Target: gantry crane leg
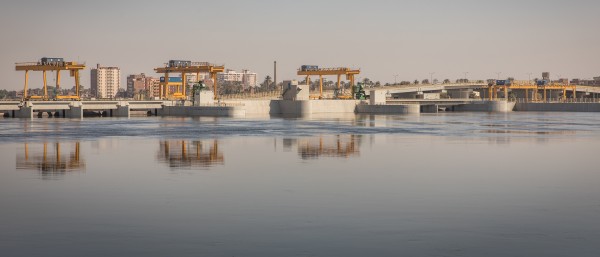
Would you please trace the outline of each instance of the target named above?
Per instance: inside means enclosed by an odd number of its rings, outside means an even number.
[[[182,78],[181,91],[177,91],[183,94],[182,95],[186,96],[185,95],[185,87],[187,83],[187,77],[185,72],[182,73]]]
[[[27,99],[28,95],[28,81],[29,75],[28,77],[29,71],[30,70],[26,70],[25,73],[25,80],[24,89],[23,98],[24,100]]]
[[[218,95],[218,91],[217,89],[218,85],[217,78],[217,74],[216,72],[212,72],[210,73],[213,80],[213,88],[214,96],[214,100],[218,100],[219,99]]]
[[[320,91],[319,98],[322,99],[323,97],[323,77],[324,76],[320,75],[319,88],[319,93]]]
[[[355,94],[354,90],[355,80],[354,75],[350,75],[350,81],[351,95],[353,99]]]
[[[163,94],[163,98],[167,99],[169,96],[169,73],[165,73],[165,80],[163,88],[164,92]]]
[[[56,70],[56,89],[58,95],[60,91],[60,70]]]
[[[80,98],[80,83],[79,70],[75,70],[74,72],[75,80],[76,94],[77,98]]]
[[[43,70],[43,85],[44,95],[44,99],[48,99],[47,88],[47,71],[45,70]]]

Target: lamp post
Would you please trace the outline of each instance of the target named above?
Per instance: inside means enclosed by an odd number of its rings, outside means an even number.
[[[467,74],[470,72],[464,72],[464,83],[468,83],[467,78]]]
[[[395,75],[394,76],[395,80],[394,81],[394,85],[397,85],[397,77],[400,75],[397,74]]]

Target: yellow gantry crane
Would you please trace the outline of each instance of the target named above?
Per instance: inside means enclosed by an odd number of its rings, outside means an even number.
[[[526,101],[532,100],[533,101],[541,101],[546,102],[548,98],[547,97],[549,90],[559,90],[563,92],[563,100],[566,100],[567,90],[573,91],[572,98],[576,98],[576,93],[577,85],[572,85],[560,83],[549,83],[546,81],[539,81],[536,83],[529,81],[517,81],[499,80],[494,83],[488,86],[488,96],[489,100],[498,99],[498,91],[503,89],[505,99],[508,99],[508,89],[515,90],[525,90],[525,97]],[[533,90],[532,99],[529,99],[529,90]],[[538,92],[543,91],[543,98],[538,97]]]
[[[47,142],[43,142],[43,150],[41,156],[38,151],[30,155],[29,149],[29,145],[25,142],[24,155],[17,155],[17,169],[31,169],[29,170],[37,169],[43,172],[61,172],[83,170],[86,165],[84,160],[80,157],[80,142],[75,143],[74,149],[72,149],[68,159],[61,155],[61,143],[58,142],[54,143],[54,155],[49,154],[49,147]]]
[[[166,141],[160,142],[160,151],[158,157],[162,160],[168,162],[171,167],[182,167],[197,166],[208,167],[219,164],[224,164],[224,155],[219,149],[219,145],[217,140],[213,140],[212,145],[205,142],[197,141],[190,142],[182,140],[183,141]]]
[[[319,94],[318,98],[321,99],[323,98],[323,76],[337,76],[337,89],[340,89],[341,76],[344,75],[346,76],[346,80],[350,80],[351,95],[338,96],[338,98],[347,99],[353,98],[354,94],[354,89],[355,75],[360,74],[360,70],[343,67],[333,68],[319,68],[318,66],[310,65],[302,65],[300,69],[298,70],[297,75],[302,76],[306,76],[306,81],[309,86],[310,84],[310,76],[319,76]]]
[[[25,78],[23,100],[36,99],[49,100],[47,89],[47,71],[56,71],[56,85],[57,93],[59,93],[60,85],[60,71],[67,70],[70,72],[70,76],[74,77],[76,90],[75,95],[70,95],[64,96],[56,94],[55,99],[63,99],[80,100],[80,94],[79,90],[80,86],[79,81],[80,80],[79,71],[86,68],[85,64],[79,64],[76,62],[65,62],[63,58],[54,58],[42,57],[39,62],[17,63],[15,67],[16,71],[25,71]],[[43,96],[28,96],[28,89],[29,71],[42,71],[43,75]]]
[[[171,60],[163,67],[155,68],[155,73],[164,73],[164,81],[160,81],[160,98],[163,99],[171,97],[170,90],[169,91],[170,86],[175,86],[176,88],[172,96],[174,98],[185,99],[187,96],[185,87],[187,82],[186,75],[195,73],[199,79],[200,73],[209,73],[213,83],[214,99],[218,100],[217,83],[217,73],[226,71],[224,65],[217,65],[206,62],[196,62],[176,60]],[[181,78],[182,82],[170,82],[169,77],[170,73],[181,73]]]

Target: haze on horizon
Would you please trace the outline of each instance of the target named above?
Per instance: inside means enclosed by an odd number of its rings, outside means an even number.
[[[141,73],[157,76],[152,70],[172,58],[220,63],[231,69],[248,69],[258,73],[259,83],[268,75],[273,76],[273,60],[278,61],[278,79],[302,79],[294,74],[300,65],[313,64],[325,67],[349,66],[362,69],[360,77],[383,82],[394,82],[394,75],[398,74],[398,81],[429,78],[431,72],[435,72],[434,78],[452,80],[463,77],[466,71],[470,79],[496,78],[498,72],[502,72],[501,76],[521,79],[540,77],[542,71],[550,71],[553,79],[559,77],[588,79],[600,75],[600,37],[598,33],[600,1],[587,0],[563,1],[471,1],[467,0],[447,1],[351,1],[289,1],[285,0],[251,1],[119,1],[46,1],[8,0],[2,2],[0,10],[0,75],[4,79],[0,89],[22,90],[23,73],[14,71],[14,62],[36,61],[42,57],[59,57],[87,63],[88,69],[82,73],[82,86],[89,88],[89,69],[97,64],[121,67],[122,88],[127,75]],[[40,87],[41,75],[33,74],[30,87]],[[70,78],[65,86],[72,86]]]

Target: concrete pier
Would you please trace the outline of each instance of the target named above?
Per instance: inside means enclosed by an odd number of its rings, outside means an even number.
[[[158,110],[158,116],[167,116],[190,117],[206,116],[211,117],[244,117],[246,113],[243,106],[166,106],[163,108]]]
[[[18,110],[14,111],[14,117],[17,118],[25,118],[32,119],[34,116],[33,111],[33,107],[29,106],[23,106]]]
[[[480,102],[474,102],[474,103],[458,105],[454,107],[454,111],[465,112],[512,112],[515,106],[515,102],[501,101],[482,101]]]

